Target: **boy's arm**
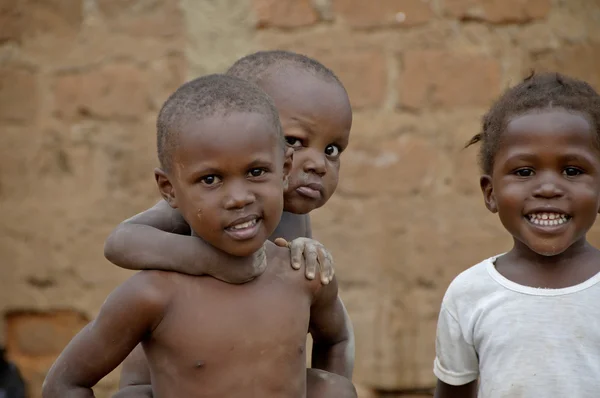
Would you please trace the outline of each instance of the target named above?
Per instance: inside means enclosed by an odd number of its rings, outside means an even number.
[[[122,364],[120,382],[119,386],[120,390],[113,398],[152,398],[153,396],[150,370],[147,361],[142,345],[140,343],[129,355]]]
[[[119,365],[135,347],[142,340],[159,325],[168,302],[169,295],[164,286],[163,279],[158,274],[140,273],[135,275],[119,287],[107,298],[97,318],[78,333],[66,347],[50,369],[44,382],[42,394],[42,398],[85,398],[94,397],[92,388],[95,384]]]
[[[434,398],[477,398],[477,380],[464,385],[456,386],[450,385],[443,382],[438,379],[438,380],[434,395]]]
[[[152,385],[137,385],[135,386],[129,386],[122,389],[112,396],[112,398],[152,398],[153,396]]]
[[[114,264],[123,268],[134,270],[150,269],[175,270],[182,268],[184,263],[193,263],[196,255],[196,246],[189,227],[178,211],[170,207],[166,201],[160,200],[155,206],[124,221],[110,234],[105,243],[104,250],[105,257]]]
[[[341,300],[338,296],[338,286],[335,276],[327,286],[321,286],[311,307],[311,313],[309,330],[313,339],[312,359],[311,367],[320,369],[352,379],[355,349],[353,328],[347,312]]]

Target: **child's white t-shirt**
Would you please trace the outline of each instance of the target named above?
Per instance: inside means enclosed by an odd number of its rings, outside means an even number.
[[[479,378],[478,398],[520,397],[542,398],[600,398],[600,273],[578,285],[560,289],[547,289],[522,286],[503,277],[495,268],[494,263],[497,256],[488,259],[468,269],[456,277],[450,285],[444,297],[438,321],[434,374],[442,381],[451,385],[464,385]]]

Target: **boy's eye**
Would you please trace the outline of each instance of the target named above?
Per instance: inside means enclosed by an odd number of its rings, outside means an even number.
[[[294,148],[297,148],[302,146],[302,141],[298,138],[290,136],[286,136],[285,138],[287,145],[288,145]]]
[[[220,182],[220,178],[218,176],[214,175],[208,175],[201,178],[200,177],[200,181],[203,185],[210,186],[211,186],[219,182]]]
[[[534,171],[531,169],[519,169],[514,172],[517,176],[522,177],[529,177],[533,175],[534,175]]]
[[[567,176],[571,177],[579,175],[583,173],[583,171],[577,168],[573,167],[566,167],[563,171],[563,173]]]
[[[330,144],[332,145],[328,145],[325,149],[325,153],[327,156],[334,157],[338,156],[340,153],[340,148],[336,145]]]
[[[267,171],[263,168],[254,168],[250,170],[248,174],[253,177],[259,177],[265,174],[266,172]]]

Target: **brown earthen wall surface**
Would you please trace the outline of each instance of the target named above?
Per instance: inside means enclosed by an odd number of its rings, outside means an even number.
[[[494,97],[534,68],[554,69],[583,78],[600,88],[600,0],[43,0],[0,0],[0,311],[3,321],[0,337],[30,383],[30,398],[37,398],[45,372],[69,339],[96,314],[107,294],[130,273],[109,264],[102,256],[103,240],[117,223],[153,204],[158,198],[151,171],[156,167],[154,121],[160,105],[181,82],[204,73],[223,71],[234,59],[259,49],[284,48],[315,56],[335,71],[349,90],[355,113],[350,149],[343,155],[341,181],[335,196],[313,216],[315,237],[326,245],[334,255],[343,298],[354,322],[357,342],[355,379],[362,397],[416,396],[434,385],[432,370],[436,316],[443,293],[453,276],[476,262],[510,247],[510,240],[495,217],[485,211],[479,192],[475,149],[460,150],[467,139],[479,131],[479,119]],[[96,388],[97,397],[109,397],[118,379],[116,371]],[[593,229],[590,239],[600,245],[600,228]]]

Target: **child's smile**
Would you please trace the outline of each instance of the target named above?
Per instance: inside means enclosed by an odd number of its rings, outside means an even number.
[[[277,225],[283,209],[283,180],[291,161],[286,162],[282,143],[279,134],[264,115],[257,113],[232,113],[222,116],[207,117],[200,121],[190,121],[187,125],[187,131],[179,137],[180,144],[174,155],[174,166],[172,181],[176,204],[194,232],[211,245],[229,254],[237,256],[246,256],[258,251]]]
[[[600,153],[595,133],[589,121],[583,116],[560,109],[549,109],[544,111],[521,115],[509,121],[503,133],[494,159],[493,176],[482,176],[482,188],[489,209],[499,213],[500,220],[515,239],[515,244],[544,256],[558,255],[568,250],[574,243],[583,240],[594,222],[600,206]]]
[[[226,233],[235,240],[239,240],[241,241],[251,239],[255,237],[258,234],[262,218],[260,215],[251,215],[245,217],[239,218],[230,223],[225,229]]]

